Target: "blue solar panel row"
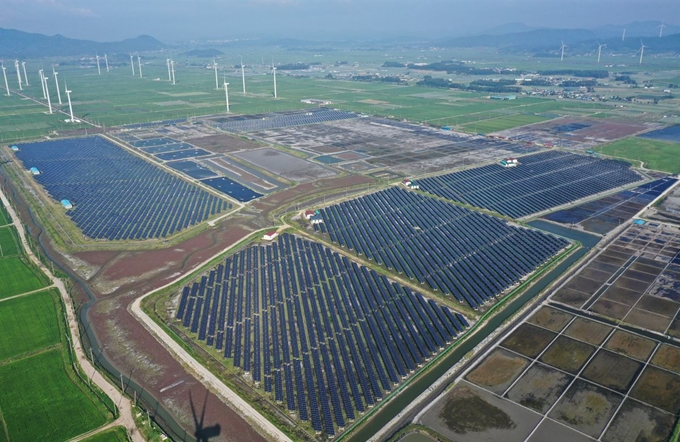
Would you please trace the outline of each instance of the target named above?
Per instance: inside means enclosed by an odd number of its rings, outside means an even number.
[[[420,189],[438,196],[483,208],[490,209],[514,218],[519,218],[578,200],[593,195],[642,180],[641,176],[631,169],[629,164],[625,162],[557,151],[548,151],[521,157],[517,167],[504,168],[497,164],[489,165],[419,180]]]
[[[16,154],[26,167],[37,167],[42,173],[34,177],[55,200],[69,199],[74,205],[67,213],[86,236],[95,239],[120,240],[140,240],[165,237],[203,221],[231,207],[228,202],[172,175],[100,137],[66,139],[23,144]]]
[[[215,348],[224,344],[226,358],[233,358],[234,365],[250,373],[256,382],[264,380],[263,390],[273,393],[276,401],[284,403],[288,410],[297,412],[301,420],[309,421],[315,430],[332,436],[359,412],[374,404],[435,353],[443,348],[468,326],[464,317],[395,283],[367,268],[361,266],[319,244],[284,233],[278,240],[268,245],[250,247],[228,258],[195,283],[182,289],[176,319],[198,339]]]
[[[175,124],[186,122],[187,120],[185,117],[180,119],[172,119],[153,122],[138,123],[134,123],[121,126],[121,127],[131,129],[136,129],[150,127],[158,126],[177,125]]]
[[[393,188],[321,209],[323,223],[314,225],[316,230],[329,234],[331,240],[367,258],[429,286],[433,289],[455,296],[460,302],[466,302],[474,309],[502,293],[545,262],[570,243],[564,239],[534,230],[514,226],[499,218],[483,214],[399,188]]]
[[[351,112],[325,109],[315,109],[297,113],[291,113],[273,114],[265,117],[253,118],[240,118],[221,123],[213,123],[212,125],[228,132],[255,132],[286,127],[313,124],[346,119],[357,118],[357,114]]]

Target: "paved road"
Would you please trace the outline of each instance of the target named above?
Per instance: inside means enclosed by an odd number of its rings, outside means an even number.
[[[10,215],[17,230],[24,248],[29,259],[45,273],[53,283],[53,287],[58,289],[65,306],[69,331],[69,340],[72,346],[79,364],[83,372],[90,376],[92,381],[118,406],[120,416],[115,421],[100,428],[99,431],[118,425],[125,427],[134,442],[144,442],[144,439],[135,425],[131,401],[112,385],[104,376],[100,374],[86,357],[79,339],[79,331],[72,301],[62,281],[51,273],[33,253],[28,244],[23,224],[1,189],[0,190],[0,199]],[[85,435],[89,435],[99,432],[95,430]]]

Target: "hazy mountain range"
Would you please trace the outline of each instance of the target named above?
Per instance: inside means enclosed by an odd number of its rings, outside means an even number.
[[[373,44],[382,47],[386,46],[493,47],[509,52],[524,53],[544,56],[557,53],[563,41],[571,54],[589,53],[597,49],[597,44],[606,44],[608,51],[636,51],[644,42],[646,53],[680,53],[680,26],[665,24],[663,37],[659,38],[659,22],[634,22],[623,25],[607,25],[592,29],[561,29],[535,28],[519,23],[511,23],[496,27],[480,34],[431,41],[399,39],[392,42],[384,40],[373,42],[334,41],[287,39],[238,40],[224,45],[275,46],[305,50],[311,47],[315,50],[354,46],[365,48]],[[71,39],[58,34],[53,36],[0,28],[0,58],[27,58],[51,56],[73,56],[89,54],[121,54],[159,50],[169,47],[164,43],[147,35],[116,42],[101,43],[88,40]],[[196,56],[214,57],[220,51],[199,44],[199,51],[185,54]],[[622,42],[622,34],[625,27],[627,37]]]

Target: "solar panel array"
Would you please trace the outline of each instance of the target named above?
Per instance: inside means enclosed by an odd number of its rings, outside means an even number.
[[[153,122],[137,123],[133,123],[120,126],[121,127],[129,129],[137,129],[158,126],[176,125],[176,124],[185,122],[188,120],[185,118],[178,119],[173,119],[157,121]]]
[[[382,398],[415,369],[450,342],[469,325],[464,317],[376,273],[317,243],[284,233],[272,244],[250,247],[229,257],[196,282],[183,288],[176,316],[183,326],[199,340],[220,351],[238,367],[251,374],[252,379],[303,421],[310,421],[314,430],[331,435]]]
[[[41,173],[36,179],[55,200],[69,199],[75,207],[66,212],[87,237],[96,239],[119,240],[140,240],[165,237],[203,221],[231,207],[229,203],[194,185],[184,181],[133,155],[105,139],[96,137],[68,139],[22,144],[17,155],[26,167],[37,167]]]
[[[419,180],[420,189],[438,196],[480,207],[490,209],[514,218],[520,218],[628,184],[639,181],[643,178],[632,170],[627,162],[604,159],[558,151],[549,151],[521,157],[519,167],[504,168],[497,164],[490,165]]]
[[[535,230],[511,225],[504,220],[398,188],[392,188],[321,209],[323,223],[314,225],[316,230],[329,234],[332,241],[353,250],[367,258],[418,281],[468,304],[475,309],[511,287],[570,243],[564,239]]]
[[[255,132],[286,127],[320,123],[345,119],[358,118],[357,114],[345,111],[324,109],[319,109],[296,113],[274,114],[266,117],[256,118],[242,118],[220,123],[213,123],[212,125],[223,130],[236,133],[243,132]]]

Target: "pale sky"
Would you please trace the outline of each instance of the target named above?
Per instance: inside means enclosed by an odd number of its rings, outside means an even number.
[[[167,42],[195,39],[227,39],[249,37],[270,37],[316,39],[363,39],[392,38],[397,36],[442,37],[476,33],[510,22],[521,22],[531,26],[561,28],[590,28],[607,24],[621,24],[632,21],[661,20],[680,22],[680,0],[379,0],[99,0],[0,0],[0,27],[52,35],[58,33],[68,37],[104,41],[118,40],[148,34]]]

